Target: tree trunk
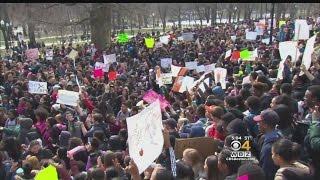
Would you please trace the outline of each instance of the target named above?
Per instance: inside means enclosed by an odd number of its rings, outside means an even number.
[[[277,10],[276,11],[275,19],[280,19],[282,7],[282,4],[280,3],[276,3],[275,5]]]
[[[93,4],[93,9],[90,13],[91,36],[91,41],[96,45],[97,49],[101,50],[105,48],[106,48],[107,45],[110,45],[111,41],[111,9],[110,5],[105,5],[101,6],[100,4]]]
[[[260,17],[258,18],[262,19],[263,17],[263,4],[261,2],[260,7]]]
[[[35,32],[35,24],[33,22],[29,22],[28,25],[28,35],[31,46],[35,47],[34,46],[36,45]]]
[[[147,28],[148,26],[148,17],[145,15],[143,15],[144,24],[144,28]]]
[[[138,26],[140,30],[143,24],[143,18],[141,14],[138,14]]]
[[[211,26],[214,26],[216,23],[217,9],[217,5],[215,2],[211,8]]]
[[[27,35],[27,31],[26,24],[23,24],[22,29],[23,27],[23,36],[26,37]]]
[[[167,10],[167,6],[166,4],[162,5],[159,4],[158,7],[158,9],[160,17],[163,27],[163,31],[165,34],[166,24],[166,20]]]
[[[239,22],[240,21],[241,11],[242,10],[241,6],[238,6],[237,17],[237,22]]]
[[[117,33],[116,32],[116,18],[114,13],[112,13],[112,24],[113,34]]]
[[[5,49],[9,49],[9,46],[7,34],[5,30],[5,28],[1,27],[1,31],[4,39],[3,39],[5,43]]]
[[[206,7],[205,8],[205,17],[208,25],[210,18],[210,7],[208,6]]]
[[[178,27],[181,31],[182,27],[181,22],[182,21],[181,16],[181,7],[179,4],[178,13]]]

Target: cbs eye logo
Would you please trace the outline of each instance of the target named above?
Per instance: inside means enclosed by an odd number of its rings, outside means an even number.
[[[240,141],[236,140],[235,140],[231,142],[231,148],[232,150],[237,151],[241,150],[250,151],[251,147],[250,145],[250,141],[248,140],[247,140],[242,143]]]

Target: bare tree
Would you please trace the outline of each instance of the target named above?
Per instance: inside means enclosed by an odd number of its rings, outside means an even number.
[[[167,4],[159,4],[157,5],[158,9],[158,10],[160,17],[163,27],[163,32],[165,32],[166,26],[167,10],[167,6],[168,8]]]

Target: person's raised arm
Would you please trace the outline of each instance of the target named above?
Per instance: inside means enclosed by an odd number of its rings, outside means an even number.
[[[301,64],[301,71],[304,72],[305,76],[306,75],[310,81],[314,80],[315,78],[306,68],[304,64]]]

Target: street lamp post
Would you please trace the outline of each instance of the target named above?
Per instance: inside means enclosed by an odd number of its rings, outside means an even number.
[[[273,30],[274,14],[274,7],[275,3],[272,3],[271,18],[270,34],[270,38],[269,45],[271,45],[272,44]]]

